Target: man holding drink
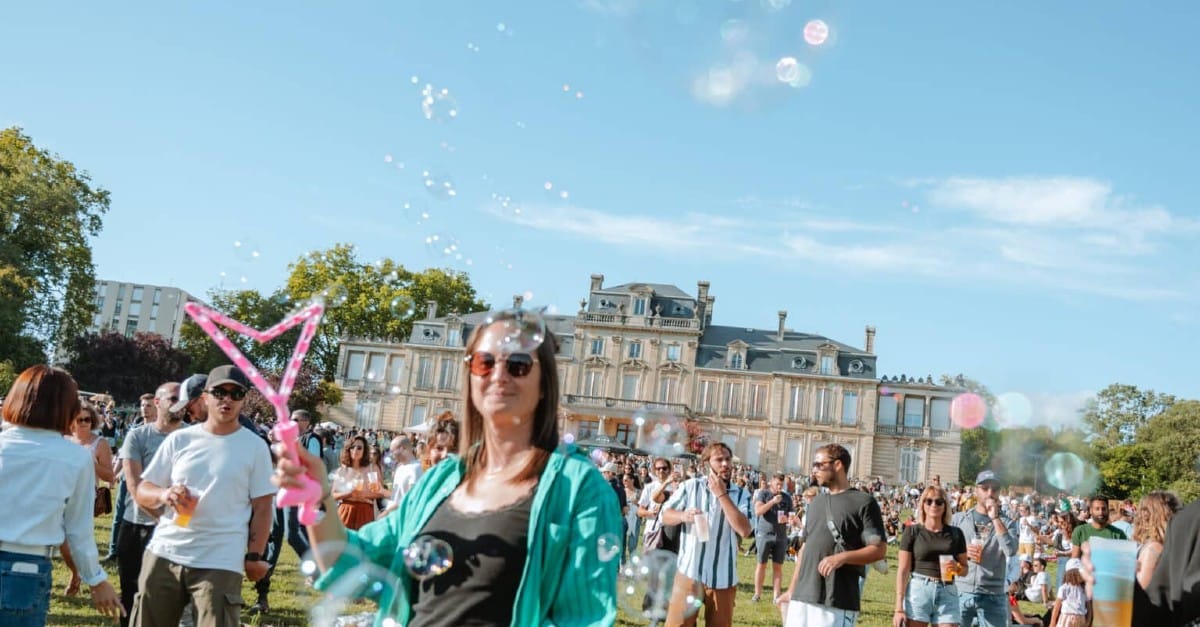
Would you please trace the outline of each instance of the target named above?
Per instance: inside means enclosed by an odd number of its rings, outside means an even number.
[[[695,624],[696,616],[685,617],[686,598],[698,584],[704,587],[705,625],[713,627],[728,627],[732,625],[734,603],[738,581],[736,571],[737,542],[734,533],[746,538],[753,532],[750,522],[735,504],[743,498],[742,488],[732,482],[732,451],[722,442],[713,442],[706,447],[700,456],[704,473],[684,482],[662,507],[662,522],[666,525],[683,525],[678,565],[665,625],[669,627]]]
[[[210,372],[203,396],[208,418],[202,424],[170,433],[143,472],[136,498],[139,505],[149,510],[168,506],[144,554],[131,623],[137,627],[176,627],[188,598],[195,603],[198,627],[240,625],[242,573],[255,581],[266,575],[269,565],[263,557],[272,521],[272,464],[269,452],[258,436],[240,425],[239,415],[249,383],[244,374],[232,366],[221,366]]]
[[[955,514],[951,523],[962,531],[967,541],[968,572],[956,578],[961,614],[961,625],[971,625],[977,618],[979,627],[1003,627],[1009,625],[1009,614],[1005,576],[1008,558],[1016,554],[1018,548],[1015,525],[1001,514],[998,494],[1000,483],[994,472],[986,469],[977,476],[974,493],[976,505],[973,509]]]
[[[757,558],[754,580],[755,591],[751,601],[760,600],[768,561],[772,562],[772,582],[774,593],[770,598],[775,599],[781,594],[782,578],[782,565],[786,558],[788,545],[787,524],[790,513],[795,510],[791,496],[784,491],[784,474],[778,473],[771,478],[767,488],[760,491],[754,505],[757,522],[755,533],[755,539]]]

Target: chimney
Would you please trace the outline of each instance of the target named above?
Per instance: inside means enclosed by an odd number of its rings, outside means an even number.
[[[697,302],[706,304],[707,300],[710,283],[702,280],[697,282]]]
[[[602,285],[604,278],[604,274],[592,274],[590,278],[591,279],[590,286],[590,292],[595,292],[602,289]]]
[[[876,332],[875,327],[868,325],[865,329],[865,351],[869,354],[874,354],[874,344]]]
[[[785,324],[787,316],[787,310],[780,310],[778,313],[778,329],[777,340],[781,342],[785,339]]]
[[[708,296],[707,298],[705,310],[705,319],[704,326],[707,327],[711,325],[715,301],[715,296]]]
[[[513,309],[521,309],[523,302],[523,297],[520,293],[513,296]]]
[[[437,314],[437,302],[434,300],[428,300],[426,303],[426,320],[432,320],[436,318]]]

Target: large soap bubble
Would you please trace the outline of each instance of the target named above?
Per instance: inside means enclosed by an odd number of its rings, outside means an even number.
[[[422,581],[441,575],[453,566],[453,551],[451,546],[442,539],[429,535],[423,535],[416,538],[403,550],[403,556],[406,568],[413,577]]]
[[[644,619],[654,624],[664,621],[667,616],[674,587],[678,556],[668,551],[656,550],[640,555],[632,556],[620,570],[618,580],[618,601],[628,615]],[[703,605],[703,589],[697,582],[687,579],[691,583],[690,588],[682,597],[680,610],[683,617],[694,615]]]
[[[632,418],[635,426],[643,430],[641,447],[653,456],[674,457],[687,453],[687,431],[685,423],[675,412],[663,407],[646,406],[635,411]]]
[[[484,325],[500,324],[503,328],[503,335],[499,349],[506,354],[525,353],[532,353],[544,342],[546,334],[546,325],[540,311],[523,309],[510,309],[501,311],[489,313],[484,321]]]

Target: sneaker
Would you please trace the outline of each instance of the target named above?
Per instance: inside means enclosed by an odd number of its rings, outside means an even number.
[[[758,594],[754,594],[751,598],[751,602],[755,602],[756,603],[760,601],[762,597]]]
[[[247,612],[250,614],[265,614],[269,613],[269,605],[267,599],[261,595],[255,604],[248,608]]]

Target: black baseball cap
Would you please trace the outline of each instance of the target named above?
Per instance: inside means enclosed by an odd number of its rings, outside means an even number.
[[[250,387],[250,382],[242,371],[231,365],[224,365],[213,369],[207,376],[207,387],[210,389],[222,385],[231,383],[246,389]]]
[[[208,376],[203,374],[193,374],[182,382],[179,400],[170,407],[170,412],[177,412],[181,411],[186,407],[188,403],[200,397],[207,386]]]

